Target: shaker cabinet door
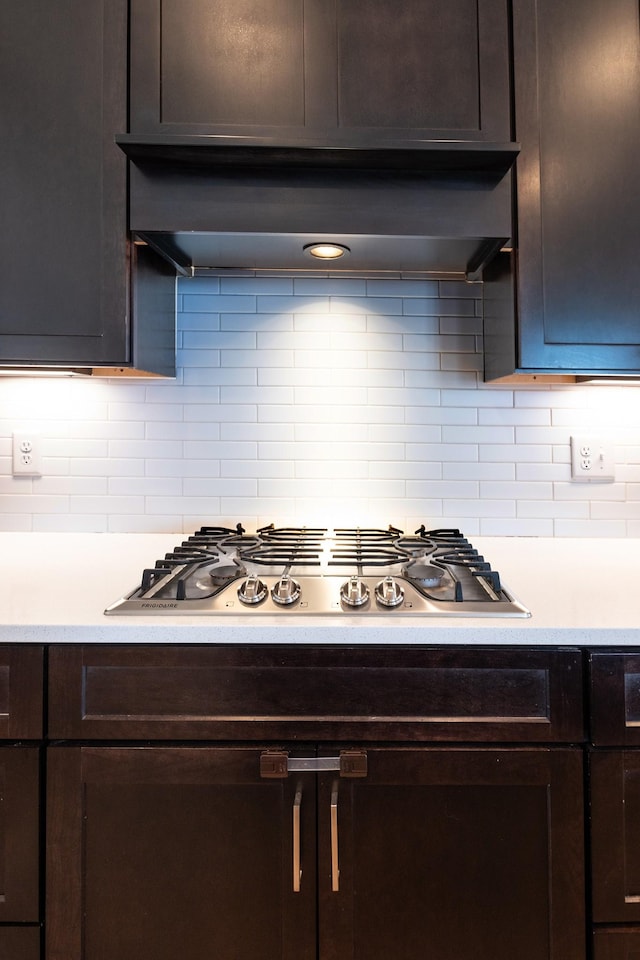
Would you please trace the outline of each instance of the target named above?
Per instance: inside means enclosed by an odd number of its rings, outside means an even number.
[[[583,869],[582,760],[578,750],[412,749],[367,749],[368,773],[365,779],[338,779],[322,773],[318,800],[319,836],[320,960],[425,960],[455,960],[472,957],[476,960],[585,960]]]
[[[47,960],[202,960],[205,956],[239,960],[313,960],[315,956],[315,782],[307,775],[275,781],[260,778],[260,751],[252,748],[64,747],[50,749],[49,772],[47,878]],[[301,837],[299,890],[293,891],[294,832]]]
[[[591,834],[593,901],[593,915],[595,923],[614,923],[640,920],[640,751],[607,750],[591,755]]]
[[[0,4],[0,203],[2,214],[0,249],[4,280],[0,286],[0,363],[70,365],[120,364],[129,361],[129,296],[127,275],[126,194],[127,178],[126,159],[113,140],[126,124],[127,0],[3,0]]]
[[[2,746],[0,750],[0,923],[37,923],[39,919],[39,837],[40,831],[39,788],[39,749],[35,747]],[[7,938],[15,936],[17,942],[31,943],[36,934],[28,933],[21,937],[16,933],[6,934]],[[0,957],[4,957],[2,950],[2,929],[0,926]]]
[[[637,188],[638,154],[640,150],[640,8],[636,0],[513,0],[515,138],[521,145],[516,174],[517,248],[511,265],[506,257],[485,274],[485,379],[491,380],[517,373],[636,374],[640,371],[640,274],[636,257],[640,244],[640,193]],[[513,284],[518,314],[514,322]]]

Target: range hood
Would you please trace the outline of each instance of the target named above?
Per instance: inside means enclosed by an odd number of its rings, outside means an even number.
[[[389,141],[365,144],[307,140],[286,144],[265,138],[151,135],[144,137],[126,134],[115,138],[130,160],[130,230],[134,236],[152,246],[184,276],[214,269],[373,274],[417,274],[443,278],[478,278],[483,268],[512,237],[511,169],[520,145],[458,141]],[[335,262],[313,261],[304,248],[317,241],[330,241],[348,248],[347,255]]]

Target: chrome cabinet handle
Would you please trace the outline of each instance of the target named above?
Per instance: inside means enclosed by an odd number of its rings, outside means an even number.
[[[301,862],[300,827],[300,817],[302,797],[302,789],[301,785],[297,785],[292,811],[293,819],[293,892],[300,892],[301,888],[301,879],[302,875]]]
[[[338,837],[338,781],[334,781],[332,786],[330,812],[331,844],[331,879],[332,883],[331,888],[333,892],[339,892],[339,860]]]

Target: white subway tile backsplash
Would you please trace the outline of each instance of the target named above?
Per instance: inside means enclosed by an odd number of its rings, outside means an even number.
[[[511,501],[468,499],[455,499],[447,498],[443,503],[443,510],[449,515],[463,518],[470,517],[476,517],[480,519],[489,518],[500,518],[515,517],[515,502]]]
[[[258,330],[289,331],[293,330],[294,319],[292,314],[281,313],[269,315],[261,314],[254,313],[222,314],[220,318],[220,329],[227,331],[243,331],[258,332]]]
[[[0,529],[22,531],[189,532],[205,522],[252,525],[269,522],[394,524],[413,531],[421,525],[458,526],[469,536],[640,537],[640,390],[625,387],[540,384],[506,388],[481,383],[481,284],[466,282],[328,275],[256,276],[244,270],[179,280],[178,374],[174,381],[0,379]],[[569,436],[583,429],[601,430],[615,442],[616,482],[579,485],[570,481]],[[11,476],[11,433],[24,427],[42,434],[43,477],[29,478]]]

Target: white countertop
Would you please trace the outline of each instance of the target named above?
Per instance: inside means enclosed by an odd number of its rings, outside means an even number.
[[[287,614],[230,616],[104,616],[104,608],[137,586],[143,568],[151,565],[182,539],[183,534],[64,534],[0,533],[0,642],[75,643],[342,643],[616,645],[640,645],[640,541],[625,539],[473,538],[473,543],[499,572],[504,585],[532,612],[531,618],[435,618],[386,615],[359,615],[293,618]]]

